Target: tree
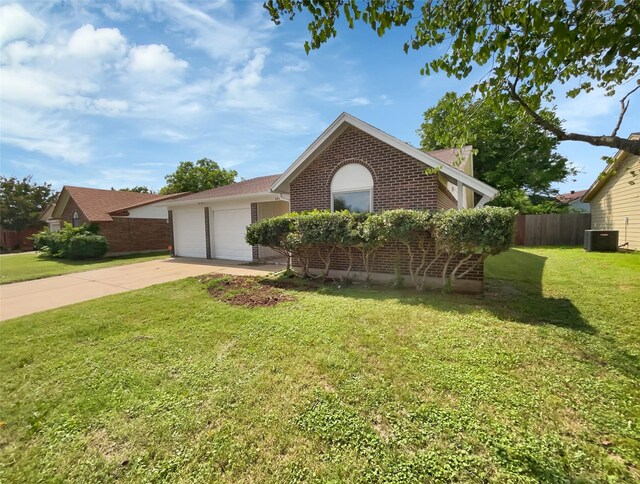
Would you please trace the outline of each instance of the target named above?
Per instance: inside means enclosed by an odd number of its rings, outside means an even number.
[[[538,125],[531,123],[529,117],[512,101],[495,110],[480,100],[473,102],[450,91],[437,104],[424,113],[424,121],[417,133],[421,136],[421,147],[424,151],[460,146],[461,140],[465,140],[477,150],[474,156],[474,176],[500,190],[498,205],[513,206],[508,202],[516,191],[524,194],[548,196],[556,194],[550,184],[563,181],[576,172],[567,159],[555,152],[559,141]],[[552,122],[557,122],[554,113],[544,109],[540,114]]]
[[[133,192],[151,194],[155,194],[155,192],[151,189],[146,186],[135,186],[131,188],[120,188],[119,191],[129,192]]]
[[[20,231],[27,227],[41,224],[38,217],[55,198],[56,194],[49,183],[39,184],[32,182],[32,176],[28,176],[21,179],[14,177],[8,177],[0,176],[0,222],[3,227],[12,230]]]
[[[471,89],[469,96],[480,94],[493,107],[503,106],[512,100],[537,124],[552,134],[560,141],[573,140],[625,150],[640,155],[640,140],[630,140],[616,135],[629,106],[630,96],[640,88],[639,70],[640,42],[640,0],[589,0],[569,2],[562,0],[428,0],[423,3],[411,39],[404,44],[404,50],[438,47],[436,57],[426,63],[422,70],[423,74],[442,71],[459,79],[467,78],[474,70],[484,69],[481,78]],[[414,0],[366,0],[267,0],[265,6],[275,24],[280,24],[283,16],[293,20],[297,13],[304,11],[312,15],[308,27],[312,40],[305,42],[306,52],[318,48],[337,33],[336,22],[343,15],[349,28],[354,28],[356,20],[367,24],[382,37],[390,28],[407,25],[416,9]],[[567,85],[569,99],[599,87],[608,95],[627,90],[620,100],[621,110],[610,135],[596,135],[568,132],[560,124],[544,116],[541,109],[544,102],[552,103],[555,99],[554,88],[558,83]]]
[[[234,170],[229,170],[222,168],[214,161],[207,158],[203,158],[194,163],[190,161],[185,161],[181,162],[175,172],[164,177],[168,184],[160,190],[160,194],[168,194],[184,192],[192,192],[194,193],[226,185],[233,183],[238,173]]]

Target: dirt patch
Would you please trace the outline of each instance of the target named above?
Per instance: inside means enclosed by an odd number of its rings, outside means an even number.
[[[234,305],[242,306],[251,308],[256,307],[266,307],[289,301],[296,301],[295,297],[265,280],[256,277],[248,276],[237,276],[217,274],[211,274],[198,278],[201,283],[206,284],[209,294],[216,299]]]

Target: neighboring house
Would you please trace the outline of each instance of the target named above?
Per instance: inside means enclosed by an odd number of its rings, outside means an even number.
[[[624,248],[632,250],[640,250],[640,157],[621,150],[614,155],[613,160],[603,171],[582,198],[582,202],[589,202],[591,209],[591,228],[597,230],[619,230],[619,244]],[[640,140],[640,133],[633,133],[629,139]]]
[[[586,213],[590,213],[590,205],[580,200],[587,191],[588,190],[583,190],[577,191],[571,190],[569,193],[561,194],[556,197],[556,199],[559,204],[566,205],[572,208],[577,211]]]
[[[479,200],[477,207],[482,206],[498,194],[497,190],[474,178],[472,152],[469,146],[461,151],[441,150],[425,153],[344,112],[304,152],[283,174],[257,178],[187,196],[166,203],[173,228],[173,247],[176,256],[219,258],[250,261],[274,255],[269,249],[248,246],[244,238],[247,225],[258,220],[293,211],[348,209],[354,211],[377,211],[400,208],[436,210],[440,209],[474,207],[474,193]],[[392,274],[397,257],[394,251],[380,254],[381,264],[375,268],[381,273]],[[482,280],[482,268],[469,276]]]
[[[46,219],[50,229],[54,231],[60,230],[64,221],[74,226],[79,226],[85,223],[94,223],[99,226],[101,234],[108,239],[110,253],[125,253],[145,251],[165,250],[169,247],[171,235],[166,207],[158,203],[184,196],[186,194],[159,195],[110,190],[64,186],[52,210],[46,210],[41,217]]]

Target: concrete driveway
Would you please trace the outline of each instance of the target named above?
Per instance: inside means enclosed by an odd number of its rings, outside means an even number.
[[[152,261],[75,273],[36,280],[0,285],[0,321],[114,294],[193,276],[214,272],[236,275],[263,275],[284,269],[283,265],[248,265],[232,261],[215,260],[207,261],[200,259],[177,258]]]

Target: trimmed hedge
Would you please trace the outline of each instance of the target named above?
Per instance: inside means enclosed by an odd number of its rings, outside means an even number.
[[[79,227],[72,227],[70,223],[65,223],[61,230],[54,232],[47,228],[36,234],[32,237],[34,242],[34,249],[40,252],[42,256],[49,257],[71,259],[90,259],[102,257],[108,252],[108,243],[104,236],[98,235],[99,229],[97,225],[93,224],[85,224]]]
[[[428,272],[436,261],[443,260],[442,282],[445,288],[464,276],[483,262],[488,255],[495,255],[508,249],[511,244],[516,211],[509,208],[488,207],[480,209],[450,210],[436,212],[400,209],[377,213],[357,214],[344,211],[340,212],[316,211],[300,213],[292,213],[256,222],[247,228],[246,241],[251,245],[261,245],[269,247],[287,257],[292,255],[300,261],[303,276],[308,276],[310,257],[316,253],[324,263],[324,275],[328,276],[331,265],[331,257],[338,248],[348,255],[349,264],[345,278],[349,278],[354,257],[359,255],[368,281],[371,273],[373,259],[377,250],[388,242],[398,242],[405,247],[412,282],[417,289],[424,289]],[[461,273],[459,271],[475,256],[475,261]],[[452,261],[457,258],[457,264],[449,271]]]

